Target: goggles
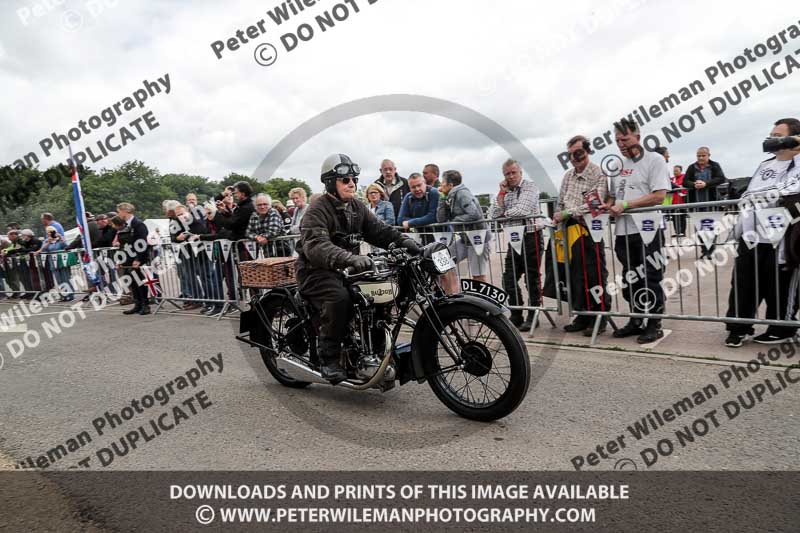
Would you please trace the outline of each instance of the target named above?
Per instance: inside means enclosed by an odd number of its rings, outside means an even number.
[[[360,167],[356,164],[339,163],[330,171],[325,174],[326,177],[335,177],[339,178],[347,176],[351,176],[356,177],[360,174]]]

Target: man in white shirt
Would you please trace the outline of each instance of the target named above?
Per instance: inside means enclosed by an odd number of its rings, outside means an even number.
[[[762,301],[766,302],[766,320],[794,319],[797,298],[793,298],[792,310],[788,307],[792,271],[784,265],[778,265],[776,279],[776,262],[781,263],[779,256],[782,245],[776,248],[772,245],[757,221],[752,202],[757,198],[764,199],[771,190],[781,195],[797,169],[797,160],[800,150],[800,146],[791,149],[784,149],[774,152],[775,156],[761,163],[751,179],[740,203],[740,214],[735,230],[739,239],[731,284],[727,317],[753,319]],[[792,338],[796,333],[796,328],[783,326],[768,326],[766,332],[753,338],[755,342],[766,344],[780,343]],[[740,347],[747,336],[754,334],[753,324],[728,323],[725,327],[729,334],[724,344],[729,347]],[[777,138],[800,135],[800,120],[792,118],[777,120],[769,137]],[[774,200],[765,206],[762,199],[762,207],[775,207]]]
[[[657,266],[663,238],[659,223],[654,229],[657,235],[646,247],[632,217],[623,213],[628,209],[656,206],[662,204],[671,185],[669,180],[667,163],[661,155],[647,151],[640,144],[640,133],[638,124],[627,119],[623,119],[614,125],[616,143],[623,157],[622,166],[617,175],[611,177],[608,206],[610,215],[616,218],[615,254],[622,265],[622,277],[626,284],[622,292],[624,299],[628,301],[632,313],[663,313],[665,299],[662,287],[663,271]],[[663,336],[660,319],[648,318],[646,327],[642,318],[631,318],[625,326],[614,332],[613,336],[618,338],[638,335],[637,341],[641,344],[652,342]]]

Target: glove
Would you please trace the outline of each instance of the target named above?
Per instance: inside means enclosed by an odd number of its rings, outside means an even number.
[[[399,243],[400,246],[408,251],[411,255],[416,256],[421,253],[421,249],[419,245],[412,239],[407,237],[402,240]]]
[[[348,266],[354,273],[358,273],[366,271],[373,268],[373,261],[369,257],[358,255],[353,255],[347,262]]]

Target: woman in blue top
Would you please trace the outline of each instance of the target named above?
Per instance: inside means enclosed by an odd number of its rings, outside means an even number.
[[[379,185],[373,183],[366,188],[366,197],[368,201],[368,208],[375,214],[378,219],[391,226],[395,225],[395,218],[394,207],[388,200],[385,190]]]
[[[70,281],[70,268],[56,256],[56,260],[54,263],[51,257],[47,255],[47,266],[52,273],[59,290],[67,289],[67,295],[61,297],[61,301],[74,301],[74,293]],[[53,253],[66,249],[66,242],[54,226],[46,226],[46,237],[39,252],[44,253]]]

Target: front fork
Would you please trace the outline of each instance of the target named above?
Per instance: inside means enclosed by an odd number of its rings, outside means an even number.
[[[453,343],[451,337],[455,337],[456,347],[460,347],[465,345],[466,341],[456,327],[451,324],[450,329],[450,334],[443,332],[444,326],[434,309],[436,301],[441,298],[447,298],[447,297],[437,280],[435,284],[436,289],[435,293],[430,291],[418,295],[416,301],[429,324],[432,328],[439,341],[452,360],[455,366],[460,366],[464,364],[460,349],[454,350]]]

